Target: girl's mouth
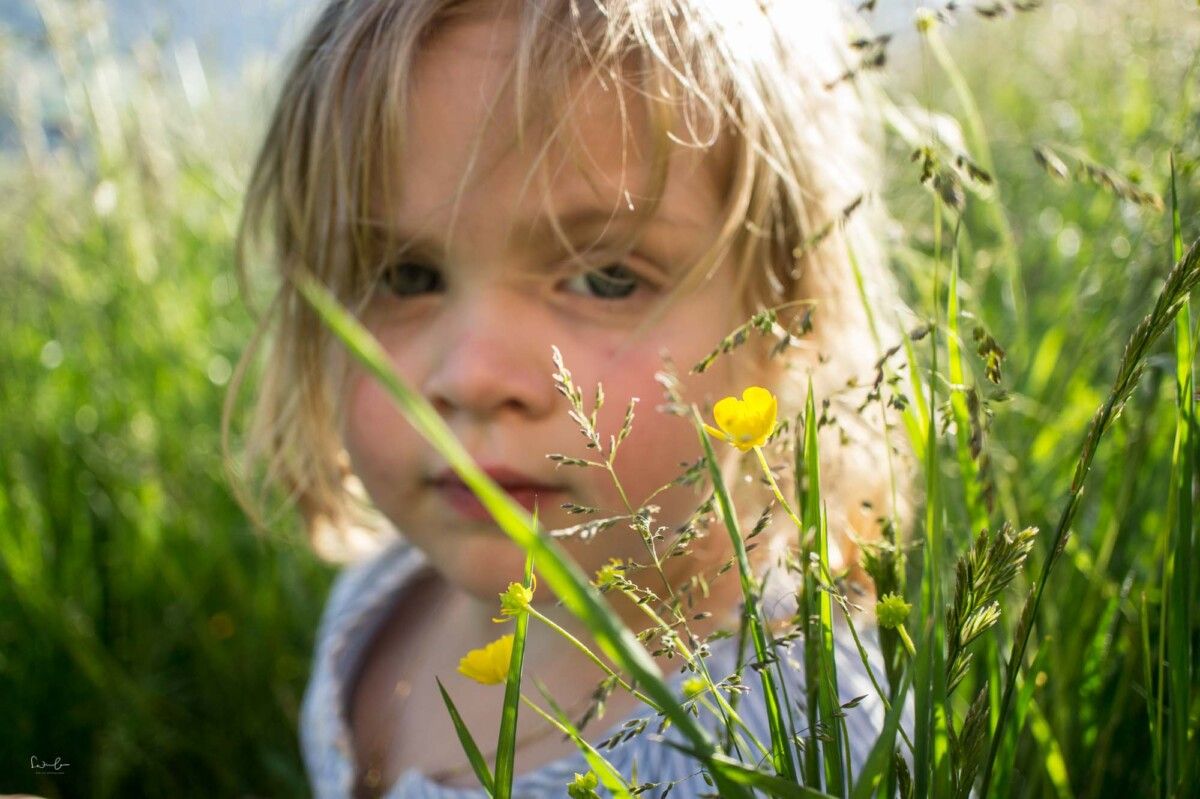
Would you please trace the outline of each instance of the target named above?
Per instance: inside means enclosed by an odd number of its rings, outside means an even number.
[[[434,485],[442,500],[463,518],[473,520],[492,520],[492,515],[469,488],[461,482],[453,481]],[[512,486],[503,488],[508,494],[528,511],[532,513],[536,504],[542,514],[562,491],[554,487]]]
[[[564,489],[560,486],[548,484],[528,474],[498,463],[481,463],[481,470],[529,512],[533,512],[535,505],[541,510],[545,510]],[[444,469],[430,481],[445,503],[465,519],[491,521],[492,515],[452,469]]]

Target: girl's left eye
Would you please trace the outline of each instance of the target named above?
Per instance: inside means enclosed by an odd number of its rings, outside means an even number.
[[[625,299],[635,292],[642,279],[623,263],[616,262],[598,269],[578,274],[568,279],[568,285],[583,286],[585,291],[595,292],[595,296],[602,299]]]

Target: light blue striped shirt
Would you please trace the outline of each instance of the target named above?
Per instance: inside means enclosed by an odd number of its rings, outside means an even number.
[[[345,568],[337,575],[319,625],[311,677],[302,702],[300,736],[303,759],[316,799],[347,799],[352,796],[357,766],[346,711],[349,691],[365,651],[408,582],[427,561],[418,549],[398,540],[368,558]],[[658,740],[659,719],[651,709],[643,708],[587,739],[595,746],[613,736],[635,717],[649,719],[645,732],[601,753],[628,779],[636,766],[638,781],[659,783],[642,796],[659,797],[672,781],[679,781],[670,792],[672,799],[689,799],[716,792],[703,778],[695,760]],[[861,703],[845,712],[853,775],[861,769],[882,726],[884,711],[839,611],[835,627],[836,661],[841,702],[865,696]],[[588,767],[581,753],[577,752],[514,779],[515,799],[563,797],[575,773],[587,773]],[[388,799],[485,799],[482,789],[455,788],[438,784],[414,769],[408,769],[384,795]],[[736,710],[757,738],[769,746],[770,737],[761,687],[754,670],[746,667],[742,681],[750,690],[739,697]],[[785,687],[793,708],[804,706],[803,675],[795,659],[802,654],[796,642],[780,650]],[[731,675],[736,668],[737,638],[731,637],[712,642],[706,664],[715,681]],[[764,589],[763,611],[772,618],[791,618],[796,603],[787,589],[773,587],[770,579]],[[874,626],[858,621],[859,634],[877,679],[883,684],[883,668]],[[723,732],[723,722],[702,711],[701,720],[714,739]],[[680,671],[666,678],[677,695],[689,673]],[[678,732],[670,727],[662,737],[682,744]],[[902,725],[911,730],[911,708],[906,708]],[[797,732],[803,732],[804,717],[796,713]],[[747,642],[748,654],[753,659],[752,645]]]

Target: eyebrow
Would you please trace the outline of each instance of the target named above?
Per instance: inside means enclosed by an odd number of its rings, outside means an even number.
[[[650,217],[638,217],[635,212],[616,206],[582,205],[552,216],[548,214],[540,214],[530,220],[526,220],[513,226],[514,234],[523,235],[525,239],[535,241],[555,237],[554,222],[565,232],[577,232],[594,230],[625,229],[636,221],[643,222],[646,228],[653,226],[673,226],[700,227],[699,223],[688,220],[665,216],[657,209]]]
[[[664,216],[658,209],[650,217],[640,218],[633,212],[619,207],[585,204],[552,216],[548,213],[541,213],[515,222],[510,229],[507,247],[521,241],[522,246],[542,247],[562,244],[555,230],[555,222],[566,235],[594,232],[599,237],[610,231],[614,233],[626,232],[635,221],[642,221],[644,231],[657,226],[699,231],[706,226],[699,221],[682,216]],[[398,224],[391,233],[402,245],[404,250],[432,258],[443,259],[447,248],[442,238],[419,229],[412,229]]]

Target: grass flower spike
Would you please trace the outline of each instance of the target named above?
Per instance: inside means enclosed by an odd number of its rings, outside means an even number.
[[[608,563],[601,567],[596,573],[593,585],[603,590],[621,585],[624,580],[624,571],[625,565],[620,559],[614,558],[610,558]]]
[[[520,583],[514,582],[510,583],[506,591],[500,594],[501,618],[493,618],[493,622],[501,623],[528,612],[531,603],[536,589],[536,575],[532,575],[531,587],[527,588]]]
[[[479,649],[470,650],[460,661],[458,667],[459,673],[484,685],[502,684],[506,681],[512,655],[514,635],[508,634]]]
[[[768,390],[758,386],[752,386],[745,389],[740,400],[731,396],[718,401],[713,409],[714,418],[720,431],[706,424],[705,429],[712,435],[735,446],[743,452],[765,444],[775,427],[777,411],[777,398]]]

